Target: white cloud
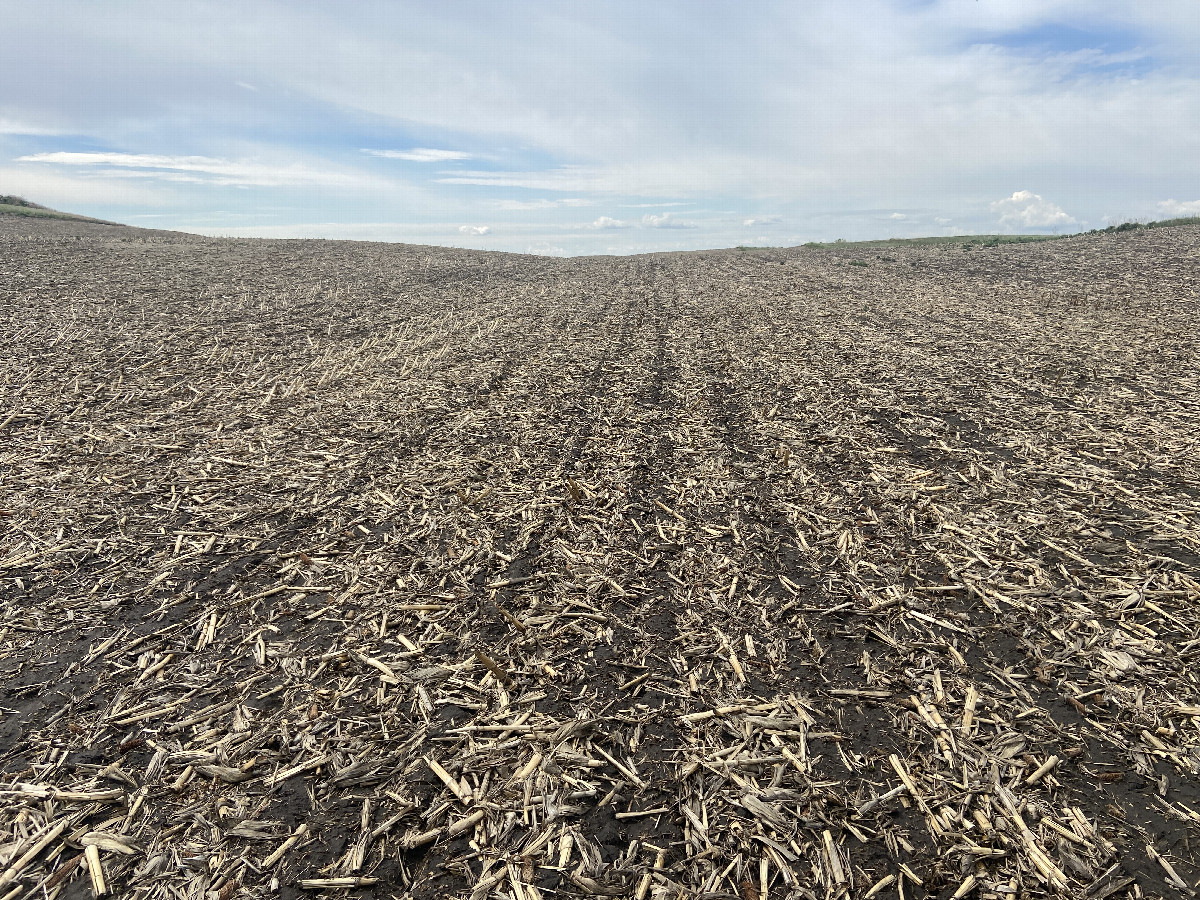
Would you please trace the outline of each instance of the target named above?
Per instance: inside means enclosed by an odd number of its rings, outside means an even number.
[[[1000,213],[999,225],[1010,227],[1039,228],[1073,224],[1077,221],[1059,207],[1042,197],[1027,190],[1021,190],[1013,193],[1010,197],[991,203],[989,208],[995,213]]]
[[[58,131],[29,123],[0,116],[0,135],[48,136],[61,133]]]
[[[1161,215],[1167,218],[1172,218],[1196,216],[1200,216],[1200,200],[1182,202],[1170,199],[1158,203],[1157,207]]]
[[[437,182],[441,184],[567,192],[573,194],[610,194],[624,197],[688,197],[719,193],[729,193],[772,198],[808,189],[825,177],[821,172],[783,159],[758,161],[752,166],[726,152],[701,149],[683,152],[668,159],[660,159],[655,151],[638,160],[615,160],[609,165],[565,165],[534,171],[452,170],[440,172]],[[679,205],[679,201],[673,200],[642,204],[643,208]]]
[[[744,227],[759,227],[771,225],[777,225],[782,223],[782,217],[775,215],[770,215],[754,218],[747,218],[742,223]]]
[[[267,165],[250,161],[238,161],[202,156],[178,156],[108,152],[58,152],[39,153],[18,157],[16,161],[79,167],[95,167],[103,172],[121,177],[141,177],[172,181],[234,186],[329,185],[347,185],[362,181],[356,175],[299,164]]]
[[[441,173],[444,177],[438,178],[438,182],[444,184],[469,185],[488,187],[521,188],[541,190],[592,191],[604,189],[600,174],[593,169],[575,166],[570,166],[541,172],[450,171]]]
[[[482,236],[491,233],[491,228],[486,225],[461,225],[458,230],[462,234],[474,236]]]
[[[894,220],[904,220],[908,218],[906,214],[901,213],[897,212],[892,212],[888,217],[889,219]]]
[[[592,222],[592,227],[598,229],[621,229],[629,226],[624,221],[606,216],[601,216]]]
[[[1200,20],[1188,0],[1123,4],[1105,0],[864,0],[861,10],[835,0],[763,0],[752,16],[720,3],[695,16],[686,0],[565,5],[552,15],[528,0],[492,6],[471,2],[467,14],[448,18],[427,4],[357,4],[349,12],[332,3],[242,5],[225,0],[167,7],[144,0],[128,0],[120,17],[75,0],[6,7],[5,76],[0,82],[0,128],[21,136],[0,145],[6,156],[84,147],[199,154],[239,171],[75,162],[122,191],[140,182],[197,220],[207,185],[298,186],[291,196],[254,189],[220,201],[233,213],[278,203],[290,221],[409,217],[419,224],[437,211],[455,241],[459,222],[489,221],[498,232],[476,242],[513,241],[511,225],[541,223],[550,245],[575,253],[614,247],[667,248],[683,242],[741,243],[757,231],[781,240],[871,237],[937,227],[927,217],[949,210],[961,232],[992,230],[1002,215],[1014,229],[1095,220],[1106,210],[1155,211],[1153,197],[1191,196],[1200,132],[1185,123],[1200,121]],[[304,190],[328,170],[370,185],[392,185],[421,167],[442,182],[421,181],[422,203],[365,204],[346,190]],[[587,227],[590,213],[637,203],[629,223],[695,199],[690,232],[656,224],[610,232]],[[283,161],[308,160],[306,175],[269,165],[277,157],[248,149],[265,136],[295,143]],[[1009,204],[1016,185],[1037,186],[1071,211]],[[60,126],[86,144],[35,139],[41,125]],[[596,207],[573,217],[561,210],[551,191]],[[858,219],[820,218],[812,210],[872,209]],[[578,221],[579,243],[550,234],[570,217]],[[15,167],[58,169],[82,185],[81,169],[28,161]],[[472,164],[459,147],[484,148],[495,164]],[[788,227],[768,228],[755,210],[783,213]],[[724,222],[707,221],[703,210],[720,202]],[[1077,42],[1065,53],[1052,46],[1061,32]],[[1080,33],[1095,35],[1099,48],[1078,50]],[[322,46],[320,66],[297,48]],[[981,198],[1009,198],[994,213]],[[888,216],[909,208],[907,222]]]
[[[413,148],[409,150],[386,150],[364,149],[363,152],[372,156],[418,162],[443,162],[447,161],[472,159],[473,155],[466,152],[442,149],[426,148]]]
[[[664,213],[660,215],[647,214],[642,217],[642,225],[648,228],[671,229],[689,229],[697,227],[694,224],[673,219],[671,213]]]
[[[9,167],[0,169],[0,193],[16,194],[32,201],[68,212],[89,212],[102,218],[112,217],[102,213],[102,208],[159,207],[173,203],[173,190],[165,187],[149,187],[143,183],[120,180],[99,179],[63,174],[53,170]]]
[[[508,211],[547,210],[563,207],[583,207],[595,205],[595,201],[581,198],[572,198],[554,199],[542,198],[537,200],[525,201],[506,199],[485,201],[488,206],[496,209]]]

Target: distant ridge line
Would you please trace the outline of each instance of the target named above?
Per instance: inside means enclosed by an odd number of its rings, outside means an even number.
[[[126,227],[120,223],[59,211],[33,202],[19,196],[0,194],[0,215],[9,215],[33,218],[46,218],[87,222],[122,227]]]

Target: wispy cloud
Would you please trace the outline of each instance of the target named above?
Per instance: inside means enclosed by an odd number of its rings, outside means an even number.
[[[551,170],[528,172],[469,171],[458,172],[450,171],[441,173],[442,177],[436,179],[439,183],[451,185],[468,185],[497,188],[521,188],[539,190],[580,191],[597,191],[610,189],[602,174],[591,168],[579,166],[567,166]]]
[[[778,225],[782,223],[782,217],[775,215],[768,215],[751,218],[748,218],[743,221],[743,226],[748,228]]]
[[[62,133],[54,129],[0,116],[0,135],[50,136]]]
[[[731,191],[754,197],[772,197],[810,189],[821,176],[815,170],[780,160],[760,162],[751,173],[737,172],[739,163],[726,154],[699,151],[667,159],[650,156],[644,159],[615,161],[609,165],[563,165],[541,170],[448,170],[440,172],[436,183],[498,189],[520,189],[578,194],[601,194],[624,198],[663,197],[662,202],[640,204],[643,208],[680,205],[683,201],[673,198],[702,196]]]
[[[487,235],[491,232],[491,228],[487,225],[461,225],[458,229],[461,234],[472,236],[482,236]]]
[[[274,165],[201,156],[178,156],[105,152],[56,151],[20,156],[16,161],[75,167],[87,167],[128,177],[145,177],[177,182],[237,186],[326,185],[347,185],[360,180],[350,174],[298,164]]]
[[[171,196],[171,189],[123,179],[100,179],[84,177],[47,168],[10,166],[0,168],[0,192],[16,194],[56,208],[72,211],[87,210],[95,208],[125,212],[132,209],[161,207],[177,200]]]
[[[999,224],[1006,227],[1039,228],[1076,224],[1075,219],[1055,204],[1028,190],[1021,190],[1013,193],[1010,197],[994,202],[990,205],[991,211],[1000,213]]]
[[[562,198],[558,199],[540,198],[535,200],[523,201],[505,198],[497,200],[485,200],[484,203],[488,206],[499,210],[514,211],[547,210],[593,206],[598,201],[582,198]]]
[[[409,150],[365,149],[362,152],[375,157],[394,159],[425,163],[473,159],[473,154],[461,151],[443,149],[423,148],[413,148]]]

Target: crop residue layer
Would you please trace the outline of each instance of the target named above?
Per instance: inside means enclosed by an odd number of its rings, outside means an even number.
[[[384,244],[218,240],[94,224],[0,218],[0,898],[78,896],[517,898],[1152,897],[1192,896],[1200,875],[1200,444],[1199,229],[1181,228],[982,249],[772,250],[561,260]]]

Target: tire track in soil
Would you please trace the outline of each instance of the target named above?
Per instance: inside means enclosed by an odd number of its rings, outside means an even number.
[[[644,564],[650,530],[645,523],[658,512],[653,501],[661,496],[663,465],[671,450],[670,427],[675,408],[664,389],[676,371],[670,359],[661,268],[636,264],[619,279],[627,297],[623,324],[615,339],[615,347],[597,369],[596,387],[590,398],[596,410],[587,421],[586,436],[577,446],[571,462],[580,479],[612,477],[629,465],[622,459],[611,460],[609,452],[626,430],[649,449],[640,452],[616,501],[617,517],[604,537],[606,551],[629,562],[630,569],[619,583],[634,590],[635,602],[620,594],[601,608],[604,616],[617,627],[592,646],[589,666],[572,681],[569,692],[559,694],[560,709],[568,711],[577,697],[592,694],[610,714],[592,725],[591,740],[602,743],[613,756],[633,759],[649,790],[636,790],[610,763],[600,770],[614,785],[625,784],[603,808],[593,806],[580,817],[578,827],[597,847],[607,864],[636,865],[640,840],[665,847],[680,833],[673,823],[649,819],[617,820],[617,805],[655,807],[662,796],[660,785],[670,782],[669,757],[661,748],[672,746],[679,735],[673,716],[647,715],[643,704],[614,710],[624,699],[631,704],[639,689],[626,696],[619,686],[640,677],[652,686],[664,675],[663,659],[655,652],[674,638],[674,617],[663,609],[665,571]],[[607,364],[623,362],[641,375],[632,396],[616,393],[629,382],[601,376]],[[591,446],[598,414],[615,405],[622,405],[603,435]],[[545,887],[574,892],[574,887],[553,876],[540,882]],[[648,597],[631,586],[650,580]],[[570,511],[583,516],[584,505],[576,501]]]
[[[747,424],[758,419],[755,408],[781,396],[791,373],[770,373],[758,383],[748,372],[737,373],[730,340],[721,340],[723,321],[715,317],[697,330],[714,338],[704,353],[705,397],[735,478],[739,473],[747,485],[742,502],[733,509],[744,531],[741,570],[767,582],[763,595],[782,609],[793,609],[786,618],[765,622],[747,621],[715,606],[708,618],[724,617],[731,631],[758,640],[772,633],[786,645],[786,675],[764,671],[766,666],[750,668],[749,687],[756,696],[777,697],[793,693],[819,702],[818,735],[834,733],[847,736],[856,752],[848,759],[840,750],[841,738],[813,736],[806,743],[813,762],[811,777],[796,784],[808,798],[800,813],[820,828],[858,818],[855,804],[843,805],[843,800],[865,799],[888,789],[888,755],[905,750],[895,739],[899,723],[893,709],[876,700],[853,699],[858,692],[878,690],[878,683],[866,680],[863,653],[877,643],[854,627],[843,627],[826,614],[845,600],[827,593],[827,577],[840,568],[835,561],[821,566],[813,553],[784,538],[797,530],[777,502],[788,499],[793,483],[774,457],[777,448],[767,448]],[[806,468],[842,508],[859,506],[865,499],[838,490],[843,481],[863,481],[866,474],[857,455],[799,454],[793,450],[790,457],[799,468]],[[853,862],[876,878],[895,871],[899,862],[877,843],[861,843],[854,846]],[[894,810],[889,814],[908,828],[919,851],[930,849],[921,838],[924,824],[915,810]],[[819,783],[841,784],[848,779],[856,786],[841,797],[823,792]],[[765,368],[764,348],[750,354],[755,369]],[[926,895],[922,887],[910,884],[908,893],[918,898]],[[809,353],[805,363],[813,367],[825,354]],[[800,588],[795,593],[782,587],[780,575]],[[802,374],[828,381],[830,372]],[[811,672],[816,669],[823,683],[813,683]]]
[[[675,716],[665,712],[674,698],[657,687],[676,674],[661,652],[675,644],[678,634],[674,613],[669,604],[671,583],[666,568],[654,563],[654,524],[662,513],[655,502],[666,499],[661,487],[675,446],[672,436],[679,406],[666,385],[678,384],[678,368],[673,359],[675,350],[669,332],[667,302],[676,295],[673,280],[661,265],[649,264],[634,275],[634,284],[645,285],[646,296],[639,298],[634,332],[648,337],[649,360],[634,395],[625,398],[624,422],[643,443],[624,491],[622,515],[628,518],[608,537],[631,568],[623,586],[639,585],[631,600],[621,595],[605,611],[618,625],[595,670],[587,673],[587,686],[610,707],[625,703],[616,713],[639,721],[634,727],[610,729],[606,735],[609,752],[616,756],[635,754],[637,767],[648,787],[623,797],[629,809],[670,805],[673,761],[667,748],[677,746],[681,738]],[[616,800],[606,810],[592,810],[580,823],[614,854],[626,849],[626,865],[636,862],[638,854],[625,846],[636,840],[667,849],[682,835],[677,822],[656,817],[622,821],[615,818]],[[640,695],[661,694],[658,709],[634,701]],[[624,688],[638,680],[648,687]],[[652,853],[643,865],[654,862]]]
[[[569,413],[585,409],[577,398],[590,396],[609,351],[606,346],[600,358],[581,379],[573,380],[566,395],[543,394],[522,399],[523,404],[537,410],[539,418],[525,430],[516,430],[503,416],[486,427],[483,437],[459,444],[470,447],[478,458],[501,458],[525,437],[524,455],[533,472],[557,459],[560,446],[575,447],[567,456],[576,455],[588,435],[589,423],[572,417]],[[493,591],[491,599],[485,600],[485,583],[492,579],[521,579],[531,570],[525,554],[531,541],[516,545],[517,526],[499,529],[496,544],[498,552],[513,551],[513,560],[502,569],[489,573],[487,567],[480,567],[471,578],[471,589],[478,597],[466,619],[478,636],[468,645],[459,645],[459,654],[482,647],[505,663],[506,658],[516,659],[522,656],[520,642],[497,611],[511,605],[515,589],[503,588]],[[444,870],[447,860],[459,860],[468,850],[469,834],[447,843],[404,850],[400,858],[410,877],[398,880],[409,882],[414,897],[439,897],[468,888],[463,875]],[[436,797],[443,787],[430,773],[422,773],[409,783],[423,796]],[[582,328],[597,329],[611,312],[610,302],[593,306]],[[452,717],[432,724],[428,740],[444,739],[447,729],[455,723]],[[534,371],[548,367],[543,360],[529,359],[524,367]],[[577,354],[564,362],[567,367],[579,361]],[[432,457],[437,453],[432,444],[425,452]],[[416,555],[428,555],[418,547],[412,549]],[[453,751],[454,747],[443,745],[442,752]]]
[[[1107,786],[1098,797],[1094,785],[1086,788],[1073,772],[1062,773],[1065,795],[1099,822],[1112,821],[1119,826],[1109,836],[1132,825],[1168,853],[1187,843],[1188,823],[1173,821],[1150,808],[1142,791],[1149,791],[1149,785],[1140,788],[1123,780]],[[1119,759],[1110,748],[1091,735],[1082,737],[1072,731],[1083,722],[1082,716],[1057,691],[1045,696],[1036,680],[1027,684],[1035,694],[1030,700],[1049,715],[1051,719],[1070,730],[1041,749],[1043,757],[1053,753],[1072,758],[1072,747],[1082,743],[1086,748],[1086,758],[1101,767],[1130,768],[1130,761]],[[983,656],[991,661],[991,665],[1030,675],[1037,659],[1020,646],[1024,641],[997,609],[992,623],[993,631],[986,647],[974,640],[961,650],[968,663],[964,674],[979,677],[989,668],[978,665]],[[806,460],[826,488],[849,481],[868,486],[867,497],[844,495],[844,501],[869,502],[882,510],[892,504],[878,494],[872,503],[861,448]],[[898,447],[918,465],[930,464],[929,450],[891,421],[913,411],[876,408],[857,433],[865,446],[883,446],[890,443]],[[712,392],[727,432],[741,438],[730,442],[731,456],[740,452],[739,444],[752,447],[753,437],[741,425],[754,419],[748,395],[750,378],[731,379],[730,384],[746,389],[735,403],[734,392],[722,389]],[[901,722],[882,707],[868,707],[868,715],[860,703],[855,710],[860,726],[850,729],[856,748],[879,748],[879,756],[900,747],[879,745],[879,735],[898,733]],[[830,624],[822,635],[828,640],[838,672],[853,668],[864,647],[861,628]],[[943,617],[977,620],[990,611],[971,593],[946,592],[938,597],[936,607],[928,607]],[[1143,889],[1158,890],[1167,886],[1160,871],[1126,844],[1134,857],[1128,867]],[[1189,785],[1180,790],[1177,774],[1165,762],[1152,757],[1155,776],[1166,785],[1171,774],[1177,775],[1170,788],[1194,808],[1196,791]],[[985,439],[983,428],[969,429],[977,440],[967,446],[1001,458],[1011,458],[1011,451]],[[893,510],[892,518],[902,521],[905,514],[921,510],[917,505]],[[861,676],[850,680],[850,690],[864,687]],[[768,531],[773,523],[760,516],[753,518]],[[824,597],[822,604],[829,608],[837,598]],[[890,776],[886,766],[879,769],[884,780]],[[919,818],[909,815],[912,825],[919,826]],[[828,373],[827,380],[836,381],[836,373]],[[717,370],[709,368],[709,375],[717,377]],[[1120,808],[1110,802],[1120,798]],[[1181,863],[1181,869],[1190,872],[1190,867]],[[838,721],[848,724],[840,712]],[[783,383],[782,377],[768,383]]]
[[[743,426],[756,418],[749,393],[754,387],[752,377],[730,378],[729,383],[745,389],[739,393],[722,384],[718,370],[710,366],[708,374],[719,386],[709,395],[725,434],[732,436],[726,443],[732,459],[739,459],[767,474],[758,491],[762,504],[745,519],[769,534],[787,522],[779,513],[770,514],[762,509],[773,501],[768,485],[773,469],[770,460],[761,460],[762,451],[746,450],[756,444],[756,436]],[[823,686],[822,693],[832,690],[853,691],[870,689],[863,676],[854,671],[862,660],[864,640],[860,627],[837,625],[840,615],[818,611],[823,606],[827,610],[838,606],[839,597],[829,595],[818,586],[808,600],[818,601],[817,615],[821,616],[822,634],[827,650],[817,651],[834,662],[834,671],[841,673],[840,684]],[[849,732],[856,748],[866,748],[873,764],[879,762],[887,753],[903,749],[892,742],[888,745],[880,743],[881,736],[895,734],[900,723],[887,707],[833,700],[840,729]],[[822,487],[837,494],[837,486],[848,481],[868,485],[861,452],[837,452],[795,458],[815,474]],[[842,493],[835,506],[847,508],[881,505],[882,498]],[[809,576],[810,584],[840,569],[843,575],[848,574],[844,566],[834,559],[831,566],[812,565]],[[838,382],[835,372],[825,372],[824,382]],[[767,384],[787,383],[782,375],[767,379]],[[826,766],[825,775],[832,778],[841,773]],[[795,582],[796,576],[787,565],[782,571]],[[810,353],[807,359],[826,358],[825,353]],[[801,616],[802,627],[808,630],[808,641],[812,642],[812,633]],[[887,858],[873,853],[877,862],[887,864]],[[763,403],[763,391],[754,396],[758,403]],[[887,767],[879,769],[885,779],[889,775]],[[853,677],[845,677],[848,669]]]
[[[616,686],[630,680],[631,670],[642,671],[648,685],[661,673],[653,666],[631,666],[622,660],[635,659],[656,664],[666,662],[650,653],[672,637],[673,618],[662,610],[663,595],[660,588],[635,607],[623,596],[601,608],[603,617],[617,627],[602,640],[592,641],[588,667],[552,694],[543,711],[568,714],[580,697],[594,695],[612,715],[591,722],[591,740],[602,743],[615,757],[628,756],[630,751],[643,751],[636,764],[650,788],[648,792],[636,791],[610,763],[596,771],[615,785],[626,784],[601,807],[586,807],[578,821],[579,835],[590,842],[606,865],[633,866],[639,857],[638,842],[649,835],[652,844],[665,846],[679,833],[672,823],[657,823],[647,819],[620,821],[613,815],[622,801],[653,807],[661,795],[655,786],[669,781],[669,757],[661,748],[674,745],[679,734],[673,717],[644,715],[643,706],[612,710],[624,697]],[[633,475],[619,500],[621,511],[649,517],[656,512],[653,501],[663,459],[671,448],[666,418],[673,406],[664,400],[664,385],[672,380],[673,367],[670,361],[661,291],[627,291],[628,298],[611,347],[592,371],[590,402],[577,410],[583,421],[563,467],[584,482],[590,477],[602,478],[613,473],[613,463],[605,454],[625,427],[640,436],[647,427],[659,434],[650,451],[635,461]],[[648,374],[622,408],[603,435],[591,446],[597,416],[604,417],[604,408],[622,400],[605,368],[616,361],[631,359],[630,365]],[[606,549],[638,559],[644,552],[646,529],[620,519],[606,536]],[[543,525],[541,536],[583,514],[587,506],[577,498],[569,502],[564,515]],[[538,885],[549,890],[575,889],[558,874],[542,872]],[[640,367],[637,361],[648,349],[637,338],[653,329],[651,363]],[[636,569],[624,584],[651,576],[657,583],[666,579],[661,571]],[[639,287],[651,280],[640,274],[623,280]],[[629,422],[631,410],[652,422]],[[628,615],[617,614],[617,603],[629,609]],[[639,723],[630,728],[631,717]]]
[[[556,462],[563,474],[586,482],[591,461],[583,459],[591,447],[597,420],[615,392],[606,370],[614,361],[637,354],[636,340],[644,313],[637,297],[626,299],[610,341],[605,341],[595,364],[572,392],[576,399],[562,407],[561,413],[570,436]],[[605,641],[594,644],[594,665],[565,684],[547,682],[541,687],[550,696],[538,705],[539,711],[553,715],[571,714],[575,699],[590,691],[601,697],[610,693],[612,686],[626,678],[616,660],[624,655],[619,645],[628,628],[622,624],[611,637],[616,652]],[[522,546],[512,545],[513,529],[503,536],[515,558],[501,571],[489,576],[505,580],[527,578],[549,551],[553,540],[585,507],[569,495],[564,478],[562,502],[528,534]],[[611,860],[626,850],[625,829],[612,815],[612,804],[606,810],[589,809],[578,822],[581,833]],[[520,658],[520,639],[500,617],[483,613],[480,622],[480,644],[504,658]],[[460,878],[438,876],[414,889],[414,896],[436,896],[465,887]],[[494,609],[520,613],[520,594],[525,587],[501,587],[493,592]],[[546,890],[571,889],[560,874],[541,871],[537,883]],[[435,849],[425,867],[433,873],[444,859],[457,857],[455,846]],[[615,781],[623,777],[610,765],[601,771]],[[604,612],[615,624],[621,624],[610,608]],[[595,467],[595,474],[603,475],[607,469],[602,463]],[[593,724],[593,734],[598,741],[602,728]],[[607,436],[597,444],[603,450],[608,444]],[[649,408],[656,408],[659,400],[656,395]],[[546,442],[551,450],[555,446],[552,440]]]

